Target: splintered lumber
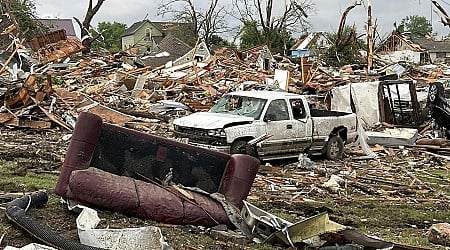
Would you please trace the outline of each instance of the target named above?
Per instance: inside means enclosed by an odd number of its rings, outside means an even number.
[[[51,128],[51,122],[43,121],[39,121],[29,120],[23,117],[19,117],[21,118],[12,118],[12,119],[2,123],[5,125],[6,125],[18,127],[22,127],[38,129],[44,129]]]
[[[443,147],[431,145],[406,145],[404,146],[414,148],[425,149],[435,151],[441,151],[450,152],[450,147]]]
[[[5,62],[3,65],[3,66],[0,70],[0,75],[4,73],[4,72],[8,66],[8,65],[14,56],[17,52],[22,46],[25,41],[25,39],[22,39],[22,40],[19,45],[18,44],[13,52]]]

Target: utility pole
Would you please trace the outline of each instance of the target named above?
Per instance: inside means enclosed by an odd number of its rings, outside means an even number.
[[[368,13],[367,32],[367,64],[368,62],[367,70],[367,74],[369,74],[373,66],[373,49],[374,45],[373,41],[374,33],[374,29],[372,23],[372,11],[371,0],[368,0]]]

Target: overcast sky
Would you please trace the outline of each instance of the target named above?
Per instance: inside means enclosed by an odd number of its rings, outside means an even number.
[[[431,0],[372,0],[372,11],[373,19],[377,21],[378,29],[381,36],[384,37],[393,29],[393,22],[400,23],[401,19],[407,16],[416,15],[423,16],[432,21],[433,30],[440,35],[446,35],[450,33],[450,28],[445,26],[439,22],[439,17],[432,9]],[[95,17],[93,23],[94,27],[99,21],[116,21],[127,24],[129,26],[135,22],[144,19],[148,14],[148,19],[156,21],[164,19],[157,16],[157,7],[160,1],[156,0],[151,1],[145,0],[106,0]],[[312,0],[315,5],[315,12],[310,14],[308,19],[312,24],[312,31],[336,31],[338,27],[342,12],[355,1],[353,0]],[[51,0],[36,0],[37,10],[38,16],[42,18],[68,18],[77,17],[81,20],[83,19],[89,0],[70,1],[64,0],[59,1]],[[360,33],[363,33],[367,18],[367,0],[362,0],[364,4],[353,9],[349,14],[347,21],[347,25],[356,24]],[[450,13],[450,0],[438,0],[441,6]],[[205,3],[207,0],[195,0],[196,3]],[[229,0],[218,0],[224,3],[232,2]],[[276,0],[277,3],[284,3],[284,0]]]

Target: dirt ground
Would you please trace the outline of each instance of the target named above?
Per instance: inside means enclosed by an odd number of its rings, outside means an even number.
[[[297,160],[263,163],[247,201],[263,209],[292,222],[323,212],[328,212],[332,220],[354,228],[361,232],[393,242],[433,249],[444,249],[444,247],[430,244],[427,239],[428,228],[434,223],[450,221],[450,185],[448,177],[449,162],[443,158],[434,156],[422,150],[407,148],[383,148],[378,151],[379,160],[360,158],[360,154],[348,148],[345,160],[332,162],[319,158],[313,158],[315,164]],[[38,241],[22,230],[10,223],[3,212],[7,202],[12,199],[4,195],[14,193],[17,197],[24,193],[46,189],[49,195],[49,201],[44,207],[30,209],[28,214],[57,232],[71,239],[77,239],[75,220],[78,215],[69,211],[62,205],[53,190],[69,142],[68,131],[54,129],[41,131],[31,130],[10,129],[2,127],[0,131],[0,207],[0,248],[10,245],[18,247]],[[152,221],[134,218],[116,212],[99,210],[99,215],[102,221],[98,228],[111,228],[134,227],[149,225],[160,226],[169,245],[175,249],[285,249],[286,247],[254,244],[240,237],[221,237],[214,239],[211,235],[213,230],[201,227],[165,225]],[[337,187],[326,187],[325,183],[333,175],[345,176],[345,180]]]

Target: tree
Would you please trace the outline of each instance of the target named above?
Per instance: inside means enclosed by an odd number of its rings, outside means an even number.
[[[263,43],[263,37],[262,32],[258,29],[256,21],[245,21],[241,30],[240,41],[240,48],[243,49],[254,47]]]
[[[217,35],[212,35],[210,39],[210,44],[213,45],[229,47],[230,46],[234,46],[234,45],[225,39]]]
[[[117,52],[121,50],[121,35],[127,27],[127,25],[122,23],[116,22],[110,23],[112,22],[99,22],[96,30],[91,29],[91,34],[102,34],[92,43],[91,48],[94,51],[99,51],[103,49],[113,53]]]
[[[432,26],[430,21],[425,17],[416,15],[411,15],[413,16],[408,16],[402,19],[401,23],[397,29],[400,32],[409,32],[422,35],[424,36],[431,33],[432,31]]]
[[[245,31],[249,31],[249,24],[252,29],[256,29],[258,32],[254,31],[250,34],[258,34],[258,41],[267,44],[271,50],[283,51],[283,54],[287,54],[288,46],[291,39],[290,35],[295,32],[304,31],[310,26],[306,20],[308,16],[308,12],[312,11],[314,5],[311,1],[305,0],[289,0],[280,11],[276,11],[281,8],[275,8],[274,4],[279,3],[272,0],[233,0],[233,7],[234,5],[237,13],[235,17],[243,24],[243,28],[240,33],[245,35]],[[273,41],[281,41],[281,43],[275,42]]]
[[[366,46],[364,41],[357,36],[355,25],[351,26],[345,26],[340,30],[340,34],[336,33],[325,33],[325,37],[331,43],[331,47],[319,54],[323,55],[320,59],[327,64],[333,66],[342,66],[348,64],[361,63],[365,60],[360,55],[359,51],[364,49]]]
[[[178,29],[178,37],[188,43],[194,39],[194,43],[200,38],[204,40],[207,45],[211,45],[216,37],[230,30],[226,21],[227,14],[226,7],[218,4],[219,0],[210,0],[206,9],[200,7],[195,5],[193,0],[162,0],[157,13],[162,16],[167,15],[172,15],[172,19],[184,26],[184,29]],[[191,38],[186,40],[185,38]]]
[[[36,11],[35,4],[34,0],[1,0],[0,3],[2,14],[9,13],[13,18],[17,24],[20,34],[26,38],[29,38],[49,32],[47,28],[36,20]]]
[[[82,52],[85,53],[89,53],[90,51],[91,45],[97,38],[101,34],[98,34],[94,37],[93,38],[89,32],[89,31],[91,27],[91,22],[96,13],[97,13],[104,2],[106,0],[97,0],[97,2],[94,7],[93,2],[93,0],[89,0],[89,3],[84,20],[82,22],[76,17],[74,17],[75,21],[77,22],[80,27],[81,31],[82,44],[86,49]]]
[[[268,43],[265,42],[265,37],[263,31],[259,30],[255,21],[247,21],[244,25],[241,31],[240,40],[240,49],[247,49],[262,44],[266,44],[271,48],[271,52],[274,53],[285,54],[288,49],[295,43],[295,40],[289,32],[282,30],[273,30],[270,35],[271,39]]]

